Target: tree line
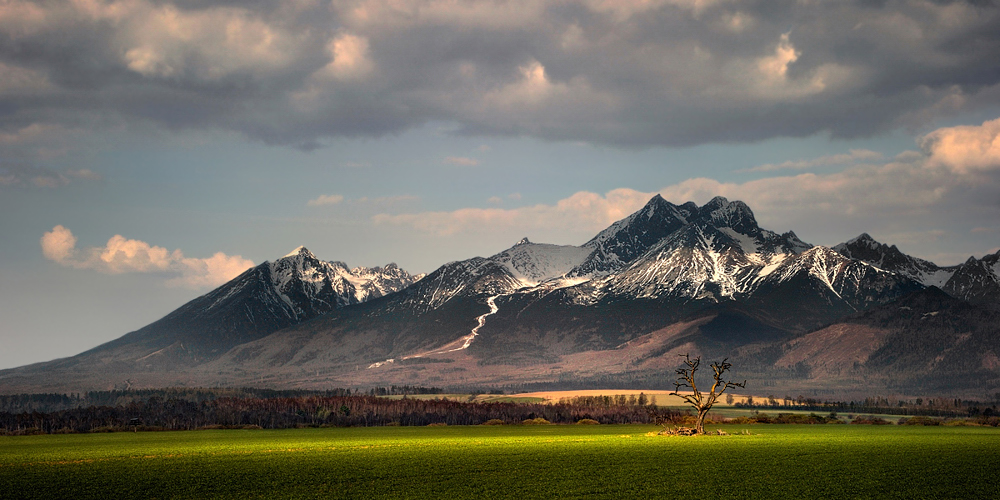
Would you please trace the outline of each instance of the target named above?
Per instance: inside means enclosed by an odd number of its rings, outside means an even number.
[[[758,410],[768,409],[773,410],[790,410],[850,413],[873,413],[904,416],[948,417],[956,418],[961,417],[1000,416],[997,402],[983,402],[975,400],[964,400],[956,398],[917,398],[913,400],[900,400],[882,397],[868,397],[860,401],[822,401],[800,397],[796,400],[790,398],[778,399],[771,397],[765,400],[756,400],[751,396],[731,404],[738,408]]]
[[[603,424],[652,423],[655,417],[651,406],[560,403],[553,404],[500,402],[474,403],[434,399],[392,399],[367,395],[345,395],[324,396],[270,397],[223,397],[199,402],[177,398],[166,399],[158,396],[114,406],[89,406],[46,412],[33,411],[20,413],[0,412],[0,431],[10,434],[95,432],[125,430],[190,430],[202,428],[253,428],[276,429],[310,426],[423,426],[432,424],[461,425],[477,425],[497,420],[510,424],[541,418],[553,423],[575,423],[584,419],[591,419]]]
[[[40,412],[44,413],[93,406],[121,406],[138,401],[144,401],[152,398],[184,400],[199,403],[225,397],[236,398],[262,398],[324,396],[346,396],[359,393],[358,390],[339,388],[327,390],[291,390],[248,388],[176,388],[91,391],[65,394],[57,393],[47,393],[0,395],[0,412],[17,413]],[[441,391],[435,388],[418,388],[411,386],[392,387],[388,388],[377,388],[371,390],[392,394],[406,394],[410,390],[409,394],[428,394],[420,391]]]

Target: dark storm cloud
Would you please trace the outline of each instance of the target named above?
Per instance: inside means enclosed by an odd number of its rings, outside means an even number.
[[[859,137],[903,126],[916,127],[949,114],[1000,104],[1000,9],[992,2],[865,1],[859,2],[665,0],[493,1],[404,1],[181,2],[77,0],[3,3],[0,16],[0,131],[13,137],[27,127],[78,128],[97,124],[139,121],[174,129],[231,129],[263,142],[311,148],[334,136],[373,136],[396,132],[434,120],[458,123],[458,133],[528,135],[551,140],[582,140],[619,146],[686,145],[719,141],[752,141],[778,136],[803,136],[826,130],[836,136]]]

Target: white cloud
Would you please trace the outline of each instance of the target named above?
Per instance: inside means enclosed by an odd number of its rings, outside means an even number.
[[[61,225],[57,225],[49,232],[44,233],[41,239],[42,252],[45,257],[59,263],[68,262],[75,252],[75,247],[77,240],[71,231]]]
[[[757,62],[757,67],[759,71],[767,81],[776,82],[780,83],[786,81],[788,66],[798,60],[800,54],[791,43],[789,39],[789,33],[785,33],[781,35],[773,55],[761,58]]]
[[[741,183],[723,182],[708,178],[694,178],[662,188],[658,192],[673,203],[692,201],[702,204],[716,195],[744,201],[753,209],[764,227],[780,231],[794,229],[801,233],[831,239],[820,243],[832,244],[863,231],[879,232],[902,243],[920,244],[946,242],[952,234],[986,234],[1000,215],[1000,157],[994,157],[1000,119],[979,126],[943,128],[933,132],[920,141],[925,151],[898,155],[895,159],[874,164],[852,165],[833,173],[810,173],[762,178]],[[641,207],[655,193],[618,188],[603,196],[590,192],[579,192],[552,205],[545,204],[516,208],[464,208],[460,210],[374,216],[374,223],[410,226],[418,230],[441,235],[527,229],[544,232],[564,232],[570,228],[578,234],[592,234]],[[878,157],[878,153],[860,150],[802,162],[814,164],[845,164]]]
[[[922,149],[929,154],[931,163],[945,166],[958,174],[968,174],[977,172],[994,171],[1000,170],[1000,118],[978,125],[949,127],[939,129],[923,137],[920,143]]]
[[[77,2],[78,10],[84,12],[95,22],[112,21],[120,28],[115,33],[117,43],[123,46],[123,61],[127,68],[146,77],[159,78],[178,78],[189,76],[207,80],[218,80],[235,73],[243,72],[265,75],[280,69],[294,60],[300,42],[298,35],[274,23],[270,23],[247,9],[227,7],[214,7],[195,10],[181,9],[172,4],[156,4],[141,0],[118,2]]]
[[[421,197],[413,195],[396,195],[394,196],[388,196],[376,197],[371,199],[363,198],[358,201],[369,201],[378,204],[387,204],[409,202],[419,201]]]
[[[780,37],[773,53],[755,61],[757,76],[753,86],[749,88],[753,97],[771,100],[792,101],[823,92],[832,84],[839,85],[851,78],[849,69],[836,63],[827,63],[814,68],[806,74],[793,79],[789,74],[789,68],[801,58],[802,52],[793,45],[790,39],[790,33],[784,33]],[[738,61],[732,66],[739,69],[735,74],[731,74],[731,90],[735,83],[745,78],[746,69],[740,68],[742,64]]]
[[[171,286],[177,286],[189,288],[206,288],[215,287],[232,279],[253,266],[253,262],[238,256],[229,256],[221,252],[216,252],[212,257],[200,259],[196,258],[182,258],[180,262],[181,276],[167,280],[166,285]]]
[[[372,71],[374,66],[369,56],[369,43],[366,38],[347,33],[342,33],[328,43],[328,50],[333,58],[324,70],[336,79],[343,80],[360,79],[369,75]]]
[[[635,211],[648,201],[652,194],[629,189],[616,189],[603,195],[587,192],[579,192],[552,205],[538,205],[511,209],[491,208],[466,208],[448,212],[443,211],[393,215],[380,213],[372,218],[373,222],[379,224],[411,226],[419,230],[444,235],[514,228],[527,230],[534,229],[557,229],[570,228],[578,232],[590,232],[599,230]]]
[[[344,196],[337,194],[331,195],[321,195],[318,197],[307,202],[307,205],[315,207],[316,206],[335,205],[340,203],[344,200]]]
[[[252,266],[253,262],[238,255],[232,256],[219,252],[208,258],[188,258],[178,249],[172,251],[138,240],[128,239],[120,235],[112,236],[104,247],[95,247],[81,250],[76,247],[77,239],[70,230],[58,224],[51,231],[44,233],[40,241],[43,254],[46,258],[65,266],[80,269],[90,269],[109,274],[136,273],[162,273],[180,275],[166,281],[168,286],[180,286],[197,289],[217,286],[228,281]]]
[[[479,164],[478,160],[474,158],[466,157],[450,156],[443,159],[444,163],[452,165],[463,166],[475,166]]]
[[[855,163],[863,161],[874,161],[883,159],[883,154],[874,151],[859,149],[851,149],[849,153],[832,155],[806,160],[787,161],[779,164],[766,164],[746,169],[737,170],[736,173],[767,172],[781,170],[804,170],[822,166],[841,165]]]

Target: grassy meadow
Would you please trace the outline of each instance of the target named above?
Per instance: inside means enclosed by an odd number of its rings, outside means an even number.
[[[657,428],[640,425],[546,425],[538,426],[491,426],[332,428],[281,430],[225,430],[0,437],[0,495],[4,498],[542,498],[710,498],[995,498],[1000,470],[1000,432],[997,428],[828,425],[720,426],[731,433],[750,430],[752,435],[670,437],[646,435]]]

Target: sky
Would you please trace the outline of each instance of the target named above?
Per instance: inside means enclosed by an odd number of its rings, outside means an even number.
[[[449,261],[496,254],[526,236],[537,243],[580,244],[658,194],[677,204],[720,196],[749,203],[763,228],[794,232],[809,243],[832,246],[865,232],[910,254],[945,266],[1000,250],[1000,6],[991,1],[641,0],[466,1],[462,0],[197,0],[7,0],[0,10],[0,369],[73,355],[146,325],[249,268],[304,245],[321,258],[364,267],[395,262],[412,273],[429,272]]]

